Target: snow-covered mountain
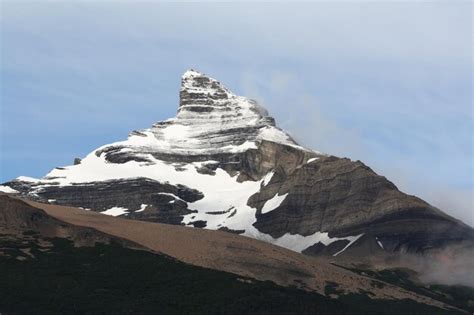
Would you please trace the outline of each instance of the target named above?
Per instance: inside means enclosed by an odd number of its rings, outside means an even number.
[[[176,117],[155,124],[150,128],[132,132],[127,140],[102,146],[71,166],[55,168],[42,179],[21,177],[0,186],[0,190],[11,193],[15,191],[25,197],[45,202],[80,207],[114,216],[228,231],[271,242],[299,252],[338,255],[353,247],[369,248],[371,252],[384,251],[423,251],[455,242],[473,241],[472,229],[419,199],[402,193],[390,182],[360,162],[326,155],[301,147],[286,133],[277,127],[273,118],[253,100],[236,95],[216,80],[190,69],[182,75],[179,107]]]

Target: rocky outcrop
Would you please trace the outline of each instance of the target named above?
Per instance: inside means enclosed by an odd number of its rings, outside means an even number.
[[[361,234],[370,235],[379,240],[385,250],[392,251],[423,251],[451,243],[474,238],[473,229],[449,216],[420,199],[400,192],[395,185],[384,177],[378,175],[360,161],[356,162],[331,156],[319,158],[290,171],[283,166],[277,168],[275,174],[267,185],[249,199],[249,205],[258,209],[254,226],[259,230],[276,238],[287,233],[305,235],[310,235],[318,231],[328,232],[330,237],[338,237]],[[284,201],[269,213],[261,213],[261,209],[266,202],[274,196],[288,194]]]
[[[100,211],[104,211],[116,207],[124,208],[128,210],[130,218],[151,221],[164,222],[172,224],[180,224],[184,215],[193,212],[188,209],[187,203],[196,201],[203,198],[202,192],[180,185],[171,185],[167,183],[162,183],[146,178],[132,178],[127,179],[90,182],[65,186],[55,185],[45,187],[34,183],[15,181],[11,182],[10,187],[29,197],[34,190],[34,195],[29,199],[61,205],[67,205]]]

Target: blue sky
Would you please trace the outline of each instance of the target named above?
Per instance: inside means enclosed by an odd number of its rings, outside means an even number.
[[[1,132],[0,181],[6,181],[21,175],[40,177],[56,166],[71,164],[74,157],[81,157],[100,145],[124,139],[131,130],[148,127],[154,122],[174,116],[177,108],[180,76],[186,69],[193,68],[217,78],[235,92],[257,99],[272,113],[279,125],[291,133],[300,143],[320,151],[361,160],[394,182],[401,190],[420,197],[473,225],[473,165],[472,4],[468,2],[324,2],[297,4],[269,3],[173,3],[92,1],[44,2],[1,1]]]

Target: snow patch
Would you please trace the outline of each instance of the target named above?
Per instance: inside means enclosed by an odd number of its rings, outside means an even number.
[[[262,208],[261,212],[262,214],[267,213],[275,209],[280,206],[280,204],[284,201],[288,194],[288,193],[285,194],[280,196],[278,193],[271,199],[267,200],[263,207]]]
[[[381,249],[384,249],[382,242],[378,240],[378,237],[376,237],[376,241],[378,245],[379,245]]]
[[[175,200],[171,200],[174,202],[176,200],[180,200],[181,201],[186,202],[186,201],[175,195],[171,193],[164,192],[160,192],[156,194],[163,195],[167,195],[173,197]],[[172,201],[168,202],[171,203],[171,202]]]
[[[127,208],[119,207],[113,207],[111,208],[99,213],[101,213],[106,215],[115,216],[113,217],[118,216],[128,213],[128,209]]]
[[[287,133],[276,127],[272,126],[266,126],[263,128],[261,128],[259,134],[257,138],[259,140],[264,140],[293,147],[304,151],[312,151],[307,149],[296,144]],[[320,153],[315,151],[314,151],[316,153]]]
[[[257,149],[257,146],[255,142],[249,141],[247,141],[242,144],[237,146],[233,145],[230,145],[222,147],[222,149],[226,152],[235,153],[244,152],[250,149]]]
[[[264,185],[262,186],[267,186],[268,184],[271,180],[274,174],[274,171],[272,171],[265,175],[265,176],[262,183]]]
[[[182,79],[187,79],[202,76],[203,74],[193,69],[189,69],[182,75]]]
[[[0,192],[9,193],[18,193],[18,191],[8,186],[0,185]]]
[[[140,209],[135,211],[136,212],[143,212],[146,208],[148,205],[146,204],[141,204]]]
[[[162,133],[164,136],[165,140],[174,140],[176,139],[185,140],[188,138],[189,130],[192,126],[187,126],[175,124],[176,125],[171,125],[164,129],[163,129]]]
[[[312,158],[308,159],[307,164],[311,163],[319,159],[318,157],[314,157],[316,158]]]
[[[254,238],[277,245],[294,251],[301,252],[311,246],[317,243],[321,243],[327,246],[332,243],[339,240],[346,240],[351,241],[343,250],[336,254],[336,255],[348,248],[354,241],[358,239],[362,235],[339,238],[334,237],[334,238],[329,237],[327,232],[320,232],[318,231],[311,235],[304,236],[297,234],[293,234],[287,233],[282,236],[278,238],[274,238],[269,235],[262,233]]]
[[[334,256],[336,256],[340,254],[346,250],[348,248],[362,236],[364,234],[361,234],[356,236],[351,236],[344,238],[340,238],[343,239],[349,240],[349,243],[341,250],[333,255]]]
[[[39,182],[40,180],[35,178],[24,176],[20,176],[16,178],[16,180],[28,182]]]

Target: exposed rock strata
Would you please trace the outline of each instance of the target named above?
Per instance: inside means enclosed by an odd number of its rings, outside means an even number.
[[[339,254],[352,244],[350,240],[357,236],[357,243],[380,244],[384,251],[400,251],[421,252],[463,241],[474,242],[473,229],[420,199],[400,192],[392,182],[377,174],[361,162],[327,155],[301,147],[287,134],[277,127],[273,118],[254,101],[234,94],[219,82],[191,69],[183,75],[177,117],[154,124],[151,128],[132,132],[127,140],[98,148],[75,165],[56,169],[40,180],[22,178],[3,184],[14,189],[25,197],[40,201],[86,208],[101,212],[116,207],[127,210],[120,214],[129,218],[228,231],[268,241],[293,249],[298,248],[309,254]],[[305,248],[300,248],[303,240],[315,240]]]

